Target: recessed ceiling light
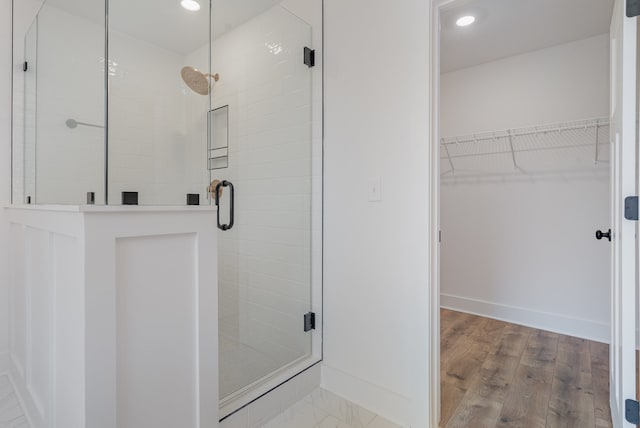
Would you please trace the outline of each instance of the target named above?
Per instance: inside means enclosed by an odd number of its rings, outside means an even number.
[[[459,18],[456,22],[456,25],[462,27],[468,26],[472,24],[476,21],[475,17],[471,15],[466,15],[468,16],[463,16]]]
[[[199,11],[201,7],[199,3],[197,1],[193,0],[181,0],[181,6],[185,9],[191,11]]]

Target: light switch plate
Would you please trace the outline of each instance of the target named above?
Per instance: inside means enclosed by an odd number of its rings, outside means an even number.
[[[380,178],[372,178],[368,180],[368,201],[373,202],[381,201],[381,182]]]

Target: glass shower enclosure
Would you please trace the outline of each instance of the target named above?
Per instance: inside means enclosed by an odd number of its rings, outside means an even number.
[[[14,3],[14,32],[13,203],[37,205],[136,205],[159,206],[201,205],[217,207],[218,237],[219,337],[219,392],[223,417],[320,359],[319,343],[310,324],[319,302],[313,302],[313,289],[321,284],[311,276],[321,252],[317,223],[321,210],[321,179],[320,139],[313,138],[312,26],[275,0],[107,0],[45,0]]]

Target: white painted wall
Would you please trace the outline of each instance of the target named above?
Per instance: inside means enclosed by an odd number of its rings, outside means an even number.
[[[325,0],[325,161],[324,304],[325,318],[323,386],[404,426],[425,427],[428,421],[429,383],[428,311],[429,299],[429,146],[429,2],[420,0],[388,2]],[[370,178],[381,178],[381,202],[368,202],[367,185]]]
[[[609,228],[609,164],[604,161],[595,166],[593,148],[541,152],[536,157],[520,155],[526,173],[506,173],[512,158],[471,158],[457,166],[478,171],[449,174],[442,179],[441,196],[441,225],[443,236],[441,259],[441,302],[443,306],[490,316],[549,330],[606,342],[609,336],[610,247],[607,241],[595,241],[594,230]],[[609,58],[608,34],[442,75],[442,121],[443,137],[532,125],[608,116]],[[593,142],[593,132],[588,136],[577,133],[571,136],[581,142]],[[608,160],[608,143],[600,151],[600,160]],[[608,132],[604,129],[600,132],[602,142],[608,142]]]
[[[608,34],[591,38],[444,74],[441,78],[441,135],[445,137],[565,121],[608,116],[609,76],[608,57],[609,43]]]

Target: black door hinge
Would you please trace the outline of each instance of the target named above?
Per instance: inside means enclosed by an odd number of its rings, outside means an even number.
[[[626,220],[635,220],[635,221],[639,220],[639,216],[638,197],[636,196],[625,197],[625,210],[624,215]]]
[[[304,331],[307,332],[316,328],[315,317],[315,313],[311,312],[304,314]]]
[[[625,402],[625,417],[626,421],[634,425],[640,425],[640,406],[639,402],[635,400],[627,399]]]
[[[28,69],[28,62],[26,61],[24,61],[23,66],[23,72],[26,72]]]
[[[310,68],[315,66],[315,50],[313,50],[308,47],[304,47],[304,54],[303,58],[304,64],[308,66]]]
[[[627,0],[626,3],[626,16],[630,18],[640,15],[640,0]]]

